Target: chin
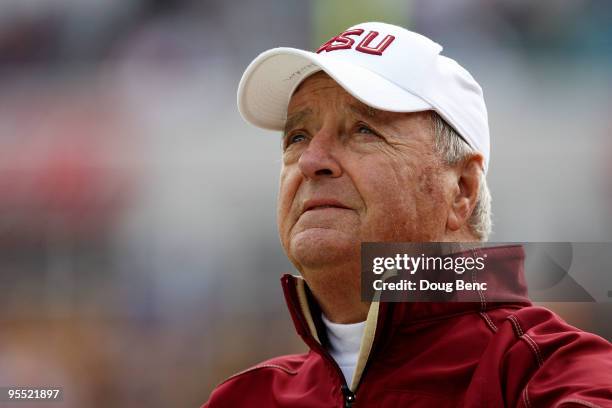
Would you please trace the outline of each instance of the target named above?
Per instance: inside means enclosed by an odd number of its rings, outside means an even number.
[[[303,267],[310,268],[322,267],[342,263],[360,256],[360,242],[355,239],[355,235],[351,235],[346,232],[325,228],[310,228],[297,234],[291,238],[289,252],[292,258]]]

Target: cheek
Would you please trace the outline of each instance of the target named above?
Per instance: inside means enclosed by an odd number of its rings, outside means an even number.
[[[286,225],[291,223],[291,213],[292,205],[294,201],[297,189],[299,185],[299,176],[298,178],[295,172],[284,166],[281,171],[278,196],[277,201],[277,221],[278,227],[282,239],[283,232],[287,230],[290,225]]]
[[[363,174],[360,190],[369,209],[373,209],[377,208],[389,210],[395,209],[396,211],[402,208],[408,207],[413,200],[415,187],[415,176],[413,171],[408,165],[396,165],[389,161],[365,165],[362,167],[369,170]]]
[[[366,222],[369,230],[373,233],[379,234],[381,229],[390,231],[401,228],[400,224],[412,220],[415,209],[414,197],[415,193],[415,186],[414,177],[409,168],[393,165],[388,161],[371,164],[364,164],[363,168],[368,170],[355,182],[366,205]]]
[[[438,192],[430,169],[425,166],[420,167],[415,163],[403,161],[395,161],[390,157],[383,160],[369,163],[361,162],[361,169],[369,169],[358,174],[361,176],[355,178],[355,182],[362,196],[367,208],[363,228],[364,239],[378,241],[385,240],[389,241],[426,240],[433,227],[429,224],[441,217],[434,216]]]

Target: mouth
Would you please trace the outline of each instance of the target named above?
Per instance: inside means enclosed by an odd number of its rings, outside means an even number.
[[[351,209],[337,200],[331,199],[312,199],[304,202],[302,213],[305,213],[309,211],[315,211],[329,209]]]

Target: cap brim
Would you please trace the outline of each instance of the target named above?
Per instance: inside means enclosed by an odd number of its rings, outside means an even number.
[[[415,112],[433,109],[431,105],[420,98],[379,75],[360,66],[306,51],[292,48],[275,48],[259,55],[248,67],[243,75],[238,88],[238,107],[243,118],[255,126],[273,130],[282,130],[285,124],[288,105],[292,94],[298,85],[311,74],[321,70],[325,72],[349,93],[364,104],[380,110],[396,112]]]

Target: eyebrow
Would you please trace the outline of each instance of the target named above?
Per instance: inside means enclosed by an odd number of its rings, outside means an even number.
[[[349,109],[349,110],[356,114],[368,117],[376,117],[376,115],[380,112],[377,109],[370,107],[366,105],[358,104],[360,105],[354,104],[349,104],[347,105]]]
[[[350,103],[346,105],[348,110],[354,114],[365,117],[373,118],[380,121],[382,119],[381,115],[382,111],[363,104],[356,104]],[[290,115],[288,117],[285,124],[282,136],[283,140],[291,130],[313,113],[312,109],[306,108]],[[394,125],[389,124],[396,132],[400,132]]]
[[[396,126],[392,121],[386,120],[388,116],[384,114],[387,112],[374,108],[364,104],[348,104],[348,109],[359,116],[370,118],[375,120],[373,124],[379,123],[392,129],[397,135],[402,133],[401,129]]]
[[[303,121],[305,118],[313,113],[312,109],[308,108],[297,112],[289,116],[288,117],[284,127],[283,136],[286,136],[287,133],[299,123]]]
[[[308,116],[312,114],[312,109],[308,108],[297,112],[289,116],[288,117],[285,123],[283,135],[285,135],[300,122],[304,120]],[[375,117],[378,112],[378,110],[365,105],[348,104],[348,109],[356,114],[365,116],[370,117]]]

